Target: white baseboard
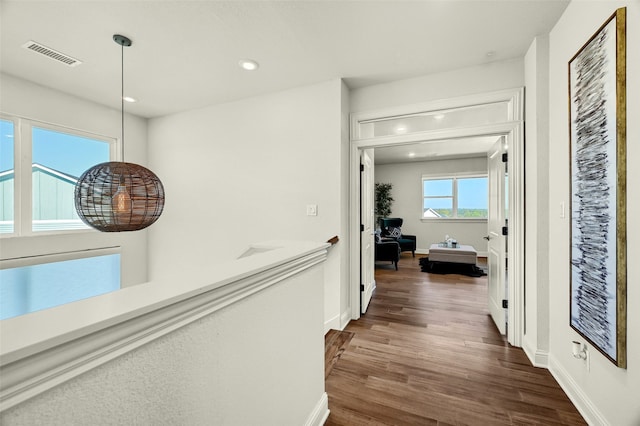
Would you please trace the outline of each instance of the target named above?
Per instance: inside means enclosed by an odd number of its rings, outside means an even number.
[[[342,331],[348,325],[351,320],[351,309],[349,308],[343,312],[340,319],[340,330]]]
[[[333,329],[342,330],[341,325],[341,315],[335,315],[335,316],[329,319],[324,322],[324,334],[325,334],[331,329]]]
[[[548,351],[541,350],[536,348],[527,340],[525,335],[525,339],[523,339],[523,344],[522,348],[529,359],[534,366],[540,368],[549,368],[549,356]]]
[[[548,358],[549,370],[564,391],[585,420],[589,425],[610,426],[610,424],[603,416],[597,408],[562,366],[557,361],[551,354]]]
[[[317,404],[305,423],[305,426],[322,426],[325,422],[328,417],[330,412],[328,406],[328,396],[326,392],[324,392],[320,400]]]

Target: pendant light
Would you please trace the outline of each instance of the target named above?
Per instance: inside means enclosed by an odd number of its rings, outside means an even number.
[[[160,216],[163,210],[165,198],[164,188],[159,178],[151,171],[141,165],[119,161],[112,161],[95,165],[82,174],[75,187],[75,205],[77,213],[84,223],[102,232],[134,231],[143,229],[154,223]],[[121,136],[122,156],[124,161],[124,48],[132,45],[130,38],[120,35],[114,35],[113,40],[121,46],[122,53],[121,64]]]

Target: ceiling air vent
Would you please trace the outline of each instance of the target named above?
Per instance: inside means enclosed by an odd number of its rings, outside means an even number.
[[[39,43],[33,41],[29,41],[22,46],[23,47],[34,52],[41,54],[59,62],[66,64],[67,66],[74,67],[81,64],[82,62],[76,59],[53,49],[47,47]]]

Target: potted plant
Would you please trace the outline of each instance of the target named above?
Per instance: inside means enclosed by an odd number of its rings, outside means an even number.
[[[391,205],[394,200],[391,195],[391,191],[393,186],[391,183],[375,183],[375,211],[376,219],[379,223],[379,218],[388,217],[391,213]]]

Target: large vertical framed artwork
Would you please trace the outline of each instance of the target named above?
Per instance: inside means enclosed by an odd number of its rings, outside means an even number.
[[[571,251],[570,326],[619,368],[626,368],[626,143],[626,7],[616,11],[594,34],[569,62],[570,156],[571,190]]]

